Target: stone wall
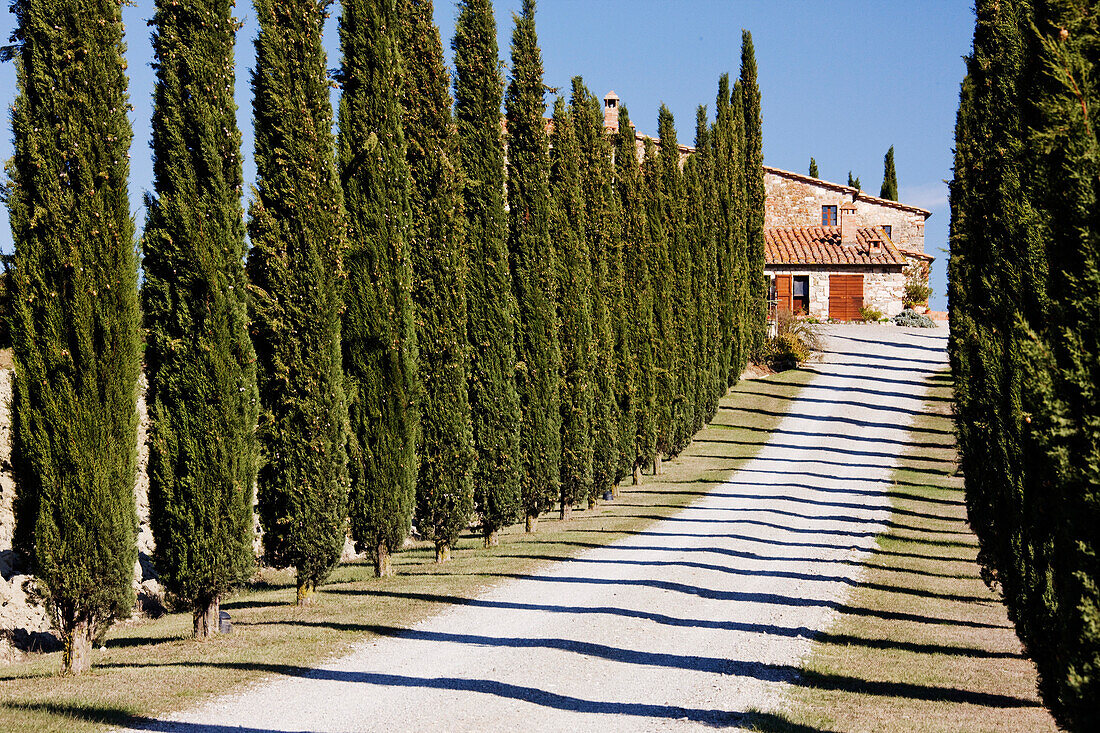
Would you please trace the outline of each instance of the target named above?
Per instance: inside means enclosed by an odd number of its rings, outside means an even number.
[[[819,184],[782,175],[765,168],[766,205],[765,210],[765,227],[790,226],[819,226],[822,222],[822,206],[831,205],[840,206],[852,200],[852,189],[823,182]],[[898,248],[924,253],[924,215],[915,211],[897,208],[871,200],[861,195],[856,198],[856,225],[861,227],[878,226],[892,226],[891,239]]]
[[[859,270],[833,269],[809,269],[797,266],[787,267],[768,267],[766,273],[770,280],[777,274],[809,277],[809,316],[821,320],[827,320],[829,316],[829,276],[833,274],[862,274],[864,279],[864,305],[879,311],[886,317],[892,317],[903,309],[902,299],[904,295],[905,275],[896,268],[863,268]]]

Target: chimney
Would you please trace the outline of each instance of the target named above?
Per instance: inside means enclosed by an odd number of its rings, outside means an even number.
[[[619,119],[619,103],[620,99],[616,93],[612,89],[604,98],[604,128],[612,132],[618,132],[619,128],[618,117]]]
[[[839,214],[841,233],[841,245],[855,245],[857,241],[857,229],[858,223],[856,219],[857,208],[854,202],[847,202],[840,207]]]

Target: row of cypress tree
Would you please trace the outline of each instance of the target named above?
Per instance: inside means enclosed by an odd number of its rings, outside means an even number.
[[[28,559],[64,644],[66,671],[86,669],[91,645],[132,606],[136,402],[144,318],[150,433],[150,499],[157,571],[168,590],[193,610],[196,637],[215,633],[220,599],[253,571],[253,486],[267,563],[297,570],[297,601],[304,604],[338,561],[348,531],[382,576],[413,523],[444,560],[474,511],[487,545],[504,526],[526,517],[529,532],[556,501],[563,515],[686,446],[763,339],[762,195],[759,98],[750,36],[743,43],[742,78],[732,91],[723,76],[714,125],[699,110],[695,151],[683,165],[670,112],[661,108],[659,153],[650,140],[641,166],[626,110],[616,140],[605,134],[599,101],[575,78],[570,102],[557,101],[549,139],[533,0],[525,0],[513,37],[511,78],[505,95],[490,0],[463,0],[456,28],[454,102],[430,0],[343,0],[340,19],[339,134],[333,141],[328,71],[321,39],[327,0],[255,0],[259,29],[252,82],[257,181],[244,222],[240,144],[233,103],[235,22],[231,0],[159,0],[152,23],[157,78],[153,125],[154,183],[141,243],[145,276],[139,295],[127,185],[130,142],[119,1],[17,0],[15,143],[8,200],[16,249],[11,275],[14,360],[13,436],[18,547]]]
[[[952,212],[949,287],[951,326],[950,355],[955,378],[956,421],[970,522],[978,536],[984,578],[999,587],[1019,637],[1039,671],[1039,692],[1061,726],[1076,731],[1096,730],[1100,723],[1096,701],[1100,694],[1100,426],[1100,200],[1100,146],[1090,112],[1100,101],[1095,79],[1100,62],[1094,3],[1077,0],[984,0],[976,4],[977,22],[957,117],[955,175],[950,187]]]

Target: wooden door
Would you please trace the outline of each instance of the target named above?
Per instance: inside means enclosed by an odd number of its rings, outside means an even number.
[[[792,312],[792,275],[776,275],[777,310],[781,311]]]
[[[859,319],[861,310],[863,306],[863,275],[830,275],[829,280],[829,315],[831,319],[846,321]]]

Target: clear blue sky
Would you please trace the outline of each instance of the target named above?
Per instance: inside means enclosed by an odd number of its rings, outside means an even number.
[[[966,0],[881,1],[790,0],[542,0],[536,17],[547,85],[567,89],[572,76],[580,74],[598,97],[614,88],[640,131],[655,134],[657,109],[663,101],[674,113],[681,142],[692,142],[696,105],[706,103],[713,114],[718,75],[725,72],[738,76],[741,28],[752,31],[762,93],[765,163],[805,173],[810,156],[816,157],[823,178],[844,183],[850,168],[870,194],[877,194],[882,180],[883,154],[894,144],[901,200],[933,211],[926,230],[926,249],[937,258],[933,271],[933,307],[943,309],[948,218],[945,180],[951,177],[954,118],[964,66],[973,31],[973,11]],[[153,78],[148,20],[153,14],[153,0],[139,0],[123,11],[127,37],[135,138],[132,154],[131,201],[139,230],[145,218],[140,206],[143,193],[151,188],[150,124]],[[241,2],[236,13],[245,23],[238,39],[237,113],[244,140],[246,182],[253,182],[250,81],[256,26],[251,4]],[[496,0],[502,58],[508,60],[513,13],[522,0]],[[453,2],[437,0],[435,10],[448,56],[456,11]],[[15,97],[15,64],[0,64],[0,91],[8,108]],[[339,65],[335,6],[325,35],[330,67]],[[6,209],[0,208],[0,250],[12,251]],[[12,156],[10,124],[0,139],[0,160]],[[5,41],[11,33],[15,16],[4,12],[0,33]]]

